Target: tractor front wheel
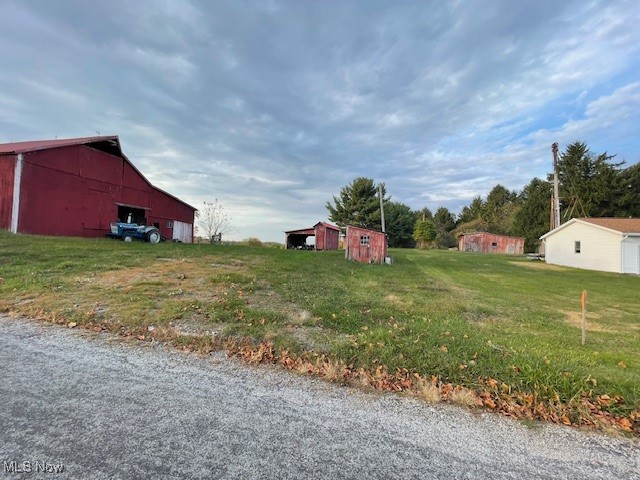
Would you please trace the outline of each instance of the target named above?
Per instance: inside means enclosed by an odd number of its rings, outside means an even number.
[[[161,240],[161,236],[160,232],[156,229],[147,232],[146,237],[147,242],[154,244],[158,244]]]
[[[129,235],[125,235],[123,238],[123,241],[127,242],[131,242],[133,238]]]

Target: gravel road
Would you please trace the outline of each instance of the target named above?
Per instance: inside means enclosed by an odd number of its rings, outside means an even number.
[[[0,478],[76,478],[80,479],[143,478],[319,478],[388,479],[392,478],[493,479],[553,478],[576,479],[640,479],[640,443],[556,426],[528,427],[497,415],[473,413],[448,405],[429,405],[409,398],[363,392],[302,377],[270,367],[252,367],[217,354],[207,358],[174,352],[149,344],[129,344],[117,338],[0,316]]]

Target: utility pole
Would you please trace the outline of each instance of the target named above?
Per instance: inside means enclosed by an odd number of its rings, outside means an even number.
[[[381,221],[382,233],[386,233],[385,224],[384,210],[383,201],[383,197],[382,184],[379,184],[378,187],[379,193],[379,197],[381,213]]]
[[[552,201],[553,215],[552,219],[551,230],[560,227],[560,211],[559,190],[558,167],[558,143],[556,142],[552,144],[554,175],[553,192]]]

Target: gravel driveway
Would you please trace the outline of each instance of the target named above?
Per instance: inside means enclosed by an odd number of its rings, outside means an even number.
[[[133,478],[338,478],[369,479],[409,478],[476,479],[491,478],[640,479],[640,443],[556,426],[529,427],[494,414],[471,413],[448,405],[433,405],[398,396],[362,392],[299,376],[270,367],[252,367],[217,354],[207,358],[174,352],[149,344],[129,344],[107,334],[95,334],[0,316],[0,478],[76,478],[80,479]]]

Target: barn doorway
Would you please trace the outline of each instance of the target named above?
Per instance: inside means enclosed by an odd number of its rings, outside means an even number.
[[[129,215],[131,215],[131,223],[136,223],[139,225],[146,225],[146,211],[145,209],[128,206],[120,205],[118,207],[118,220],[122,222],[127,222],[129,219]]]

